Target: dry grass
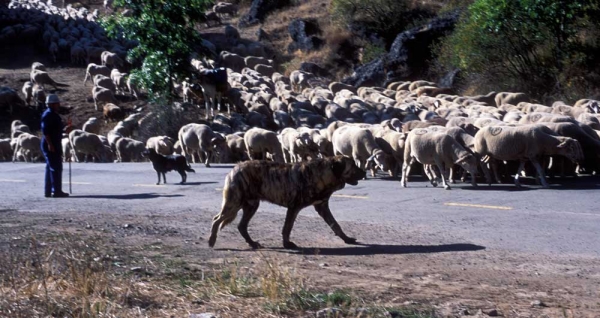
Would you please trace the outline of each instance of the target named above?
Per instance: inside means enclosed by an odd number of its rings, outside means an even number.
[[[387,317],[389,309],[368,303],[350,291],[342,290],[327,291],[314,285],[292,267],[286,266],[258,252],[252,266],[224,262],[218,266],[188,264],[180,258],[166,258],[161,254],[151,256],[147,248],[140,249],[145,255],[138,255],[132,250],[118,250],[112,247],[117,245],[99,237],[86,238],[69,234],[62,234],[26,239],[14,239],[0,248],[0,317],[160,317],[184,317],[192,313],[215,312],[221,317],[275,317],[304,315],[322,308],[334,306],[341,309],[345,317]],[[356,307],[367,308],[359,312]]]

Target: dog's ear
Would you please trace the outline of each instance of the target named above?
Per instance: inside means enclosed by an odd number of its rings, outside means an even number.
[[[345,170],[346,166],[346,163],[342,160],[334,159],[332,163],[331,167],[336,178],[341,179]]]

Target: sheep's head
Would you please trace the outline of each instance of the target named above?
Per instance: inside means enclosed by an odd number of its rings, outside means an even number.
[[[580,162],[583,158],[583,152],[581,147],[578,141],[574,139],[566,137],[559,137],[561,141],[559,145],[557,145],[557,154],[564,156],[571,160],[571,161],[576,163]]]
[[[377,149],[375,150],[374,150],[372,155],[367,160],[367,166],[372,165],[374,164],[378,166],[384,171],[388,171],[390,167],[386,159],[386,155],[382,150],[378,149]]]
[[[458,159],[455,163],[462,167],[464,169],[469,172],[472,177],[472,184],[473,186],[477,186],[476,181],[475,183],[475,178],[477,171],[477,160],[475,156],[471,154],[470,154]]]

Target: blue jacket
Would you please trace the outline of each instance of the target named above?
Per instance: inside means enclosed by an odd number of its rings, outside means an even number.
[[[47,108],[42,115],[41,124],[41,128],[43,135],[41,143],[42,150],[45,152],[48,152],[48,147],[46,141],[46,136],[50,136],[50,141],[54,147],[57,152],[62,155],[62,143],[61,143],[63,128],[63,124],[61,119],[59,115],[55,112],[53,112],[51,108]]]

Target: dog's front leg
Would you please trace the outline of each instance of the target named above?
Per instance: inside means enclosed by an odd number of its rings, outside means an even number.
[[[160,184],[160,173],[161,172],[157,171],[158,182],[155,184],[158,185]]]
[[[289,249],[297,249],[298,247],[297,245],[290,241],[290,236],[293,226],[298,214],[301,209],[294,207],[289,207],[286,214],[286,217],[282,233],[283,239],[283,244],[284,248]]]
[[[321,203],[314,205],[315,209],[318,213],[325,221],[329,225],[336,235],[340,237],[345,243],[350,244],[356,244],[356,239],[347,236],[342,229],[335,219],[331,212],[328,204],[328,200]]]
[[[163,179],[163,183],[166,184],[167,183],[166,180],[166,173],[164,172],[162,173]]]

